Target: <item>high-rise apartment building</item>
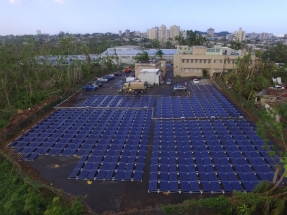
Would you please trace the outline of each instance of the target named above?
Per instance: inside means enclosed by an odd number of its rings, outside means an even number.
[[[284,34],[284,37],[287,38],[287,34]]]
[[[264,32],[260,34],[260,40],[265,40],[269,38],[269,34]]]
[[[41,35],[41,30],[38,30],[36,31],[37,35]]]
[[[160,42],[166,42],[167,40],[167,29],[165,25],[161,25],[159,28],[158,39]]]
[[[170,27],[170,38],[175,39],[173,38],[180,35],[180,26],[178,26],[174,25]]]
[[[145,38],[147,38],[147,33],[145,32],[141,33],[140,32],[140,37]]]
[[[157,27],[152,28],[147,30],[148,34],[147,32],[148,39],[153,39],[158,40],[158,36],[159,28]]]
[[[121,38],[122,35],[122,33],[121,29],[118,33],[118,34]]]
[[[253,32],[249,34],[249,38],[252,39],[256,39],[257,35],[257,33]]]
[[[130,30],[128,29],[125,30],[125,35],[126,37],[130,37]]]
[[[240,42],[245,40],[246,36],[246,31],[243,31],[242,28],[239,28],[239,30],[234,32],[233,36],[233,40],[235,41],[239,41]]]
[[[227,34],[226,37],[227,42],[228,41],[232,41],[233,39],[233,34]]]
[[[207,35],[211,37],[215,36],[214,35],[214,29],[213,28],[209,28],[207,31]]]

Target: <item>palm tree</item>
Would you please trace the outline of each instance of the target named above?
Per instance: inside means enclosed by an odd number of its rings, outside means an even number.
[[[149,61],[150,59],[148,53],[145,51],[141,52],[143,53],[138,53],[134,58],[136,62],[143,61]]]
[[[160,48],[156,53],[155,55],[159,57],[161,60],[164,54],[162,50]]]

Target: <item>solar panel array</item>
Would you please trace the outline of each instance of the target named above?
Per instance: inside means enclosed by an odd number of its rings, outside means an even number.
[[[150,96],[123,96],[102,95],[98,96],[99,95],[94,95],[83,103],[82,106],[96,107],[100,108],[101,107],[106,107],[123,108],[127,107],[131,108],[146,107],[153,107],[154,99],[154,97]]]
[[[271,161],[265,151],[262,147],[264,143],[256,134],[252,126],[244,120],[215,120],[211,121],[207,120],[191,121],[156,121],[155,126],[150,178],[149,187],[149,192],[157,192],[161,191],[170,192],[210,192],[214,193],[219,192],[232,192],[233,190],[244,191],[251,191],[256,184],[261,180],[272,180],[273,176],[272,165]]]
[[[188,118],[211,117],[215,117],[219,118],[226,117],[238,117],[243,114],[240,110],[230,103],[230,101],[223,96],[213,85],[191,85],[191,97],[162,97],[157,100],[157,107],[155,116],[158,118],[177,118],[184,117]]]
[[[108,109],[104,110],[88,109],[59,109],[39,123],[15,141],[8,145],[8,148],[16,148],[14,153],[18,153],[23,154],[20,160],[30,161],[35,160],[38,155],[81,156],[81,159],[70,176],[70,178],[83,179],[141,180],[145,160],[146,146],[148,141],[150,129],[152,109],[140,109],[118,110]]]

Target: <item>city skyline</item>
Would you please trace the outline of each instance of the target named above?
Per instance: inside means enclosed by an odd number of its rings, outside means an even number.
[[[145,32],[153,26],[161,26],[162,24],[168,26],[179,25],[180,29],[189,30],[197,30],[206,32],[211,27],[215,32],[226,31],[232,33],[240,28],[244,29],[248,33],[254,32],[259,33],[267,32],[277,34],[286,34],[287,32],[285,21],[287,16],[283,9],[287,7],[287,2],[283,0],[252,2],[246,0],[242,0],[238,5],[230,4],[230,1],[222,0],[214,2],[207,1],[178,3],[168,0],[163,3],[149,0],[142,2],[135,2],[131,0],[100,0],[96,1],[90,0],[79,1],[73,0],[2,0],[0,3],[0,11],[2,19],[0,23],[0,35],[13,35],[35,34],[39,29],[41,33],[58,34],[60,31],[72,33],[102,33],[109,32],[117,34],[120,29],[123,33],[128,28],[131,32],[136,31]]]

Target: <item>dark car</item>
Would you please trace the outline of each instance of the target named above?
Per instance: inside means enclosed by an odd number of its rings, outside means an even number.
[[[89,85],[84,85],[86,86],[82,87],[82,90],[87,91],[96,91],[94,90],[98,89],[97,85],[93,84],[87,84]]]
[[[100,87],[104,86],[103,85],[103,82],[101,81],[97,81],[94,83]]]
[[[104,77],[104,79],[108,79],[108,81],[113,80],[115,78],[112,76],[108,75]]]

